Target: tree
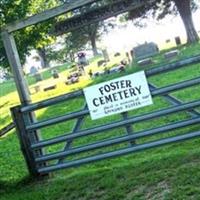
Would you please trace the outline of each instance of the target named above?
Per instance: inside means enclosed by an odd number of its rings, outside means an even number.
[[[98,55],[97,47],[96,42],[96,40],[100,38],[100,31],[102,24],[103,23],[99,22],[97,23],[88,25],[82,28],[82,32],[84,32],[84,34],[87,39],[90,43],[92,48],[93,54],[94,56]]]
[[[196,9],[196,4],[194,0],[154,0],[156,1],[151,1],[147,2],[144,6],[136,10],[130,11],[128,17],[129,19],[146,18],[150,15],[154,17],[159,20],[164,18],[167,14],[173,14],[177,15],[179,13],[182,20],[183,21],[187,36],[187,42],[190,43],[198,42],[199,38],[194,26],[192,18],[192,9]]]
[[[93,53],[94,56],[98,55],[97,46],[96,42],[100,37],[101,33],[100,33],[102,28],[104,27],[104,23],[102,22],[95,22],[97,23],[90,24],[74,30],[70,30],[71,34],[65,39],[68,40],[69,40],[70,45],[73,50],[78,50],[83,48],[86,44],[86,43],[90,43]],[[90,5],[84,6],[78,9],[73,11],[60,21],[58,21],[55,25],[56,28],[53,30],[55,31],[54,34],[64,34],[68,32],[68,30],[62,29],[69,20],[69,17],[76,17],[81,16],[82,18],[82,14],[87,13],[87,12],[92,10],[98,5],[102,5],[104,4],[100,1],[98,1]],[[74,0],[59,0],[63,3],[69,3],[73,1]],[[57,32],[56,30],[57,29],[61,31]],[[81,42],[78,45],[77,41]],[[78,41],[77,39],[78,37]]]
[[[33,0],[26,1],[28,0],[1,0],[0,3],[0,28],[2,29],[4,25],[14,22],[14,21],[22,19],[31,15],[33,15],[40,12],[53,7],[57,4],[57,0],[39,0],[35,1]],[[16,41],[19,52],[20,58],[21,58],[21,62],[24,63],[27,54],[28,55],[30,51],[30,50],[39,47],[46,45],[51,40],[47,37],[52,21],[50,21],[38,25],[25,28],[14,33],[14,34]],[[0,62],[1,62],[0,66],[5,68],[9,68],[9,65],[4,47],[3,46],[3,42],[1,38],[0,39]]]
[[[181,0],[183,1],[178,0],[174,0],[176,7],[177,8],[182,19],[186,30],[187,36],[187,41],[188,43],[192,43],[198,41],[199,39],[198,35],[195,29],[192,18],[191,5],[191,0]]]
[[[66,54],[68,54],[71,62],[74,62],[75,60],[75,53],[77,53],[79,51],[83,50],[88,42],[88,38],[87,37],[84,33],[86,33],[81,29],[79,30],[78,30],[68,33],[65,39],[65,42]]]
[[[23,0],[16,2],[15,0],[11,0],[7,1],[6,0],[2,0],[1,2],[0,0],[0,28],[1,28],[6,24],[11,22],[25,17],[28,10],[29,5],[28,1],[24,0]],[[0,65],[1,67],[8,68],[9,66],[8,60],[7,59],[5,50],[3,46],[3,42],[1,36],[0,39],[0,59],[1,63]],[[17,34],[16,39],[17,40],[21,47],[20,56],[25,60],[24,54],[24,53],[28,51],[28,47],[21,42],[24,37],[25,33],[25,32],[23,29],[20,33]]]

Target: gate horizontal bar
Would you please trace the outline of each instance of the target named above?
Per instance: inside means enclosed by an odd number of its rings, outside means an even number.
[[[28,112],[44,108],[55,104],[60,103],[66,100],[72,99],[76,97],[79,97],[83,95],[83,91],[81,90],[80,90],[73,92],[69,93],[56,97],[52,98],[39,102],[31,104],[32,105],[25,106],[21,108],[21,112]]]
[[[152,119],[158,117],[165,116],[165,115],[177,112],[182,111],[196,107],[200,106],[200,100],[196,101],[195,101],[188,103],[183,104],[178,106],[174,106],[169,108],[157,111],[143,115],[141,115],[126,119],[127,120],[122,120],[109,124],[103,126],[99,126],[89,129],[82,130],[72,134],[67,134],[50,139],[39,142],[31,145],[31,149],[32,147],[34,149],[43,147],[62,142],[76,138],[89,135],[94,134],[105,131],[123,126],[134,123],[146,120]]]
[[[195,64],[200,62],[200,54],[198,55],[188,58],[186,58],[178,61],[172,62],[174,63],[167,64],[163,66],[159,67],[160,66],[156,67],[155,67],[145,71],[146,76],[148,77],[156,75],[163,73],[170,72],[168,71],[176,70],[180,68],[188,66],[192,64]]]
[[[141,138],[142,137],[151,136],[160,133],[162,134],[166,132],[171,131],[175,129],[186,127],[192,125],[199,124],[200,122],[200,117],[197,118],[174,123],[168,125],[162,126],[155,128],[143,131],[136,132],[132,133],[129,133],[129,135],[113,138],[114,139],[105,140],[95,143],[79,147],[75,148],[69,149],[66,151],[62,151],[55,153],[42,156],[35,159],[36,162],[45,162],[51,160],[63,158],[67,156],[88,151],[93,150],[104,147],[115,145],[121,143],[130,141]]]
[[[200,85],[200,77],[190,80],[185,81],[171,85],[161,88],[159,88],[155,90],[153,90],[151,94],[152,94],[152,96],[162,95],[170,93],[178,90],[188,88],[186,87],[191,87],[196,85]]]
[[[58,123],[64,122],[64,121],[73,119],[80,116],[89,114],[89,110],[88,109],[86,110],[76,112],[66,115],[60,116],[55,118],[51,118],[47,120],[44,120],[39,122],[33,123],[30,125],[26,126],[26,128],[28,131],[35,130],[41,128]],[[177,90],[182,89],[193,86],[199,84],[200,84],[200,78],[196,78],[191,80],[185,81],[175,84],[161,88],[156,89],[151,91],[152,96],[156,96],[166,94],[170,92],[173,92]]]
[[[145,70],[145,73],[147,77],[153,76],[158,74],[167,72],[171,70],[175,70],[192,64],[199,63],[200,61],[200,55],[195,56],[190,58],[183,59],[179,61],[169,64],[160,67],[156,67],[148,70]],[[66,100],[81,96],[82,94],[83,96],[83,91],[81,90],[78,91],[66,94],[56,97],[46,100],[31,104],[22,108],[21,107],[21,112],[28,112],[43,108],[54,104],[62,102]]]
[[[26,126],[26,129],[29,131],[34,130],[45,127],[51,125],[52,125],[63,122],[69,120],[75,119],[82,116],[89,114],[89,110],[87,109],[82,110],[77,112],[69,113],[71,114],[63,115],[58,117],[47,119],[49,120],[44,120],[39,122],[33,123],[30,125]]]
[[[59,164],[41,168],[38,169],[38,172],[42,174],[45,173],[51,172],[56,170],[60,170],[66,168],[79,166],[83,164],[92,163],[90,162],[98,161],[109,158],[113,158],[118,156],[125,155],[130,153],[137,152],[155,147],[157,147],[168,144],[178,142],[195,138],[200,137],[200,131],[195,131],[197,132],[194,132],[182,135],[171,137],[151,142],[133,146],[119,150],[101,154],[93,156],[80,159],[79,160],[69,161],[65,163]]]
[[[179,99],[178,99],[175,97],[169,94],[165,94],[161,96],[167,101],[171,103],[170,104],[174,105],[173,106],[182,104],[184,102],[182,101]],[[188,112],[190,116],[194,118],[195,117],[200,116],[200,112],[197,111],[193,109],[186,111]],[[151,83],[148,83],[151,90],[152,91],[156,89],[158,88],[153,84]]]

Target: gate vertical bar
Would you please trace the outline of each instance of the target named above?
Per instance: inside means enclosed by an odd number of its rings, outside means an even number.
[[[76,131],[80,130],[84,120],[85,116],[80,116],[82,117],[78,118],[73,129],[72,134],[76,133]],[[66,151],[70,149],[72,144],[73,140],[68,140],[63,150],[64,151]],[[59,159],[57,163],[58,164],[62,163],[64,160],[65,159]],[[84,106],[84,110],[86,110],[88,107],[86,103]]]
[[[9,63],[11,67],[15,82],[19,97],[20,101],[23,107],[24,106],[29,105],[31,102],[31,98],[29,94],[29,90],[28,85],[23,73],[22,67],[19,56],[14,37],[12,33],[8,33],[7,31],[3,31],[1,34]],[[29,137],[24,133],[25,131],[25,124],[24,126],[24,127],[19,124],[18,123],[18,127],[19,133],[23,132],[23,133],[24,134],[19,134],[19,137],[22,137],[22,138],[19,140],[24,142],[20,142],[22,146],[23,145],[22,149],[27,148],[29,148],[27,142],[27,140],[23,138],[24,137]],[[39,141],[41,138],[39,131],[35,131],[33,135],[29,138],[31,141],[31,143]],[[28,116],[29,119],[26,121],[35,122],[36,120],[34,113],[30,113]],[[19,110],[16,114],[14,110],[13,112],[14,122],[17,123],[19,122],[17,117],[18,117],[22,115],[19,115]],[[43,155],[42,150],[39,150],[41,156]],[[29,173],[36,175],[36,173],[31,173],[32,168]],[[28,154],[24,153],[24,156],[28,156]],[[27,164],[29,169],[31,168],[28,163]],[[29,157],[24,159],[29,160]],[[24,122],[24,118],[23,120],[22,118],[24,124],[27,122]],[[24,151],[29,151],[27,150],[23,150]]]
[[[132,125],[127,125],[125,126],[126,130],[126,134],[128,135],[133,134],[133,130]],[[128,119],[128,112],[124,112],[123,114],[122,112],[122,116],[124,120]],[[136,142],[137,141],[133,140],[129,142],[129,146],[132,146],[136,144]]]

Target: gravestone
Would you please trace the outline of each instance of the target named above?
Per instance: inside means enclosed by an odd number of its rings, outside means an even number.
[[[37,74],[38,73],[38,69],[34,66],[33,65],[30,69],[30,74],[33,75]]]
[[[99,60],[97,63],[98,68],[99,67],[106,63],[106,60]]]
[[[102,52],[104,60],[108,62],[109,60],[110,62],[109,55],[107,49],[103,49]]]
[[[44,88],[43,91],[47,92],[45,91],[47,91],[56,89],[56,85],[51,85],[49,86]]]
[[[32,88],[34,88],[36,94],[37,93],[40,91],[40,85],[36,85]]]
[[[42,81],[43,79],[42,80],[42,75],[39,73],[37,73],[34,75],[36,82]]]
[[[117,51],[114,55],[114,57],[119,57],[121,54],[118,52]]]
[[[179,36],[177,36],[176,38],[175,36],[175,41],[177,46],[180,45],[181,45],[181,40]]]
[[[132,57],[137,60],[139,60],[147,58],[151,56],[153,56],[157,54],[158,54],[159,50],[157,44],[156,44],[152,42],[148,43],[145,43],[136,47],[133,48],[132,53],[133,54]]]
[[[165,59],[171,59],[177,56],[180,52],[179,50],[171,50],[173,51],[166,52],[164,55]]]
[[[60,78],[59,77],[59,75],[57,70],[55,69],[51,71],[51,73],[54,79]]]
[[[147,59],[140,60],[136,63],[140,66],[145,66],[149,65],[153,63],[152,58],[145,58]]]
[[[37,68],[34,66],[33,65],[30,69],[30,74],[34,77],[36,82],[42,81],[42,76],[39,72]]]
[[[86,54],[83,52],[79,52],[77,56],[78,56],[78,65],[85,66],[87,66],[89,64],[86,58]]]

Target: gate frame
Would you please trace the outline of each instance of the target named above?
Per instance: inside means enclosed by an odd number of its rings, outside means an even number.
[[[14,36],[14,32],[16,31],[35,24],[46,21],[49,19],[54,18],[68,12],[99,1],[101,0],[78,0],[70,3],[66,3],[61,6],[56,7],[33,16],[15,23],[5,26],[1,34],[6,52],[8,59],[10,65],[13,73],[21,105],[11,109],[14,121],[18,130],[18,135],[20,142],[22,151],[24,155],[28,168],[30,174],[36,177],[41,176],[41,171],[36,170],[38,167],[34,161],[35,156],[43,156],[43,152],[40,148],[35,154],[30,148],[31,144],[36,143],[41,140],[40,132],[36,130],[31,133],[31,137],[27,136],[26,128],[25,126],[37,121],[33,111],[28,114],[22,117],[22,111],[23,107],[31,106],[31,99],[29,94],[29,90],[27,82],[23,74],[22,65],[20,61],[19,55],[16,44]],[[145,0],[135,0],[137,8],[145,4]],[[127,134],[133,131],[129,125],[125,126]],[[128,119],[127,118],[127,114],[123,113],[124,120]],[[135,144],[131,140],[131,145]],[[45,162],[40,165],[45,166]],[[46,174],[50,173],[47,170]],[[117,13],[113,13],[113,17],[114,15]],[[170,98],[169,96],[166,98]]]
[[[39,175],[45,175],[57,170],[65,168],[73,167],[107,158],[111,158],[126,154],[160,146],[180,141],[188,140],[193,138],[200,137],[200,131],[189,133],[157,140],[147,143],[137,145],[134,140],[144,137],[160,133],[164,133],[168,131],[196,124],[200,122],[200,112],[195,110],[195,108],[200,106],[200,100],[185,103],[169,94],[169,93],[173,92],[200,84],[200,77],[180,82],[171,85],[158,88],[154,85],[148,82],[152,96],[154,97],[160,95],[169,102],[173,106],[134,117],[128,117],[127,113],[121,113],[122,119],[111,123],[82,130],[80,129],[85,116],[89,114],[89,111],[86,104],[83,105],[83,108],[77,111],[43,120],[38,122],[30,122],[28,115],[34,111],[60,103],[78,97],[83,96],[83,91],[80,90],[62,95],[25,106],[19,106],[12,108],[13,117],[16,119],[18,131],[18,135],[20,140],[22,150],[28,166],[29,172],[36,177]],[[133,133],[132,125],[136,123],[181,111],[186,111],[191,118],[162,126]],[[32,132],[39,130],[42,128],[66,121],[71,120],[72,119],[77,119],[76,124],[70,133],[45,140],[35,141],[32,138]],[[123,127],[125,130],[125,136],[122,138],[112,138],[105,141],[97,141],[97,144],[93,143],[77,147],[71,149],[72,143],[74,139],[94,134],[113,129],[119,127]],[[183,67],[189,67],[189,64],[200,63],[200,55],[189,58],[160,67],[156,67],[145,71],[147,78],[156,75],[179,69]],[[129,144],[126,148],[93,156],[70,161],[71,162],[63,162],[67,156],[109,146],[121,143],[126,142]],[[41,149],[61,142],[66,142],[64,149],[52,154],[41,154]],[[45,163],[55,159],[57,160],[54,166],[49,165]]]
[[[14,78],[19,98],[22,106],[26,106],[31,104],[31,99],[28,85],[23,73],[22,66],[17,48],[14,36],[14,32],[32,25],[43,22],[61,15],[68,12],[72,11],[90,4],[100,1],[101,0],[77,0],[75,1],[63,4],[63,5],[44,11],[40,13],[19,21],[9,24],[2,28],[1,35],[6,52],[7,56]],[[32,142],[37,141],[41,140],[41,136],[39,131],[35,131],[32,138]],[[36,118],[33,112],[27,116],[26,120],[30,122],[36,121]],[[145,0],[135,0],[135,7],[139,7],[145,4]],[[29,172],[35,176],[40,176],[40,173],[36,174],[36,172],[28,165]],[[13,116],[18,117],[19,109],[17,112],[13,111]],[[23,128],[15,121],[17,127],[22,129],[23,133]],[[28,151],[23,150],[25,155]],[[100,22],[102,17],[98,16]],[[33,155],[26,155],[31,158]],[[21,140],[21,145],[25,144]],[[42,155],[42,150],[38,152]],[[113,16],[117,13],[113,13],[112,12]],[[22,132],[22,137],[25,137]],[[121,0],[119,0],[119,2],[124,2]],[[134,9],[134,7],[131,8]],[[24,147],[21,148],[24,149]]]

